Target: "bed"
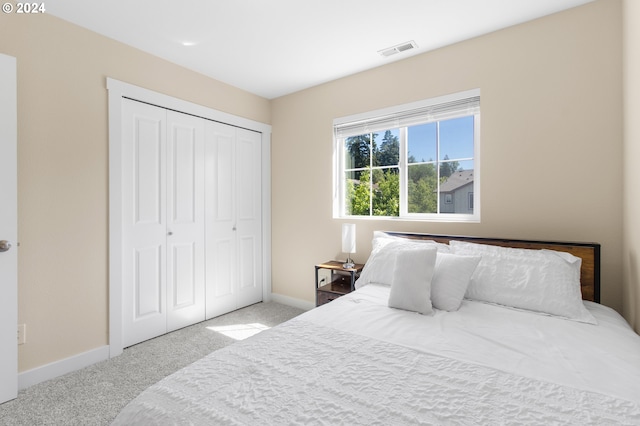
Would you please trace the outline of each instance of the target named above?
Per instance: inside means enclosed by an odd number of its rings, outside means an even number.
[[[600,248],[599,244],[541,242],[433,235],[374,232],[372,253],[356,284],[357,290],[250,338],[218,350],[148,388],[121,411],[113,425],[149,424],[310,425],[515,424],[640,425],[640,339],[619,314],[600,304]]]

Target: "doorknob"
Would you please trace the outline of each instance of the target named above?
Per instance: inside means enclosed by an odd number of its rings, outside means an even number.
[[[11,247],[12,246],[10,242],[6,240],[0,240],[0,252],[4,252],[8,251]]]

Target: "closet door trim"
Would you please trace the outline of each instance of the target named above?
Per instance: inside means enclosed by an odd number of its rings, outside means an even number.
[[[220,122],[234,126],[261,133],[262,153],[262,249],[263,302],[271,300],[271,185],[270,160],[271,126],[221,111],[206,107],[110,78],[106,78],[106,86],[108,90],[109,114],[109,338],[110,358],[119,355],[123,352],[122,306],[123,302],[122,279],[122,191],[122,101],[126,98]]]

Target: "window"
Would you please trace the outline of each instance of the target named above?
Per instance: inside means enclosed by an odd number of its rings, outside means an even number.
[[[335,151],[334,204],[334,217],[372,217],[443,221],[480,221],[479,179],[480,95],[479,89],[410,104],[334,120]]]

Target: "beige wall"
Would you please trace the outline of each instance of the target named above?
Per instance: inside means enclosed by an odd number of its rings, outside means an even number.
[[[624,242],[622,258],[624,266],[623,309],[624,314],[634,327],[636,331],[640,333],[640,177],[640,168],[638,162],[640,158],[640,10],[640,3],[636,0],[624,0],[623,5],[624,16],[623,25],[623,39],[624,105],[624,191],[623,195],[624,205]]]
[[[106,77],[111,77],[179,98],[261,122],[270,123],[270,101],[216,81],[80,28],[48,15],[10,15],[0,14],[0,52],[17,57],[18,77],[19,262],[19,322],[27,324],[27,343],[19,347],[19,370],[24,371],[108,344],[108,126]]]
[[[272,168],[273,292],[309,301],[314,301],[313,264],[333,258],[341,258],[340,227],[343,220],[332,219],[332,122],[333,118],[474,88],[481,88],[481,113],[482,219],[480,224],[465,224],[372,220],[357,220],[357,253],[352,257],[361,262],[367,259],[373,230],[378,229],[548,240],[593,241],[602,243],[602,302],[622,312],[622,150],[621,3],[616,0],[601,0],[587,5],[404,60],[274,100],[272,104]]]

